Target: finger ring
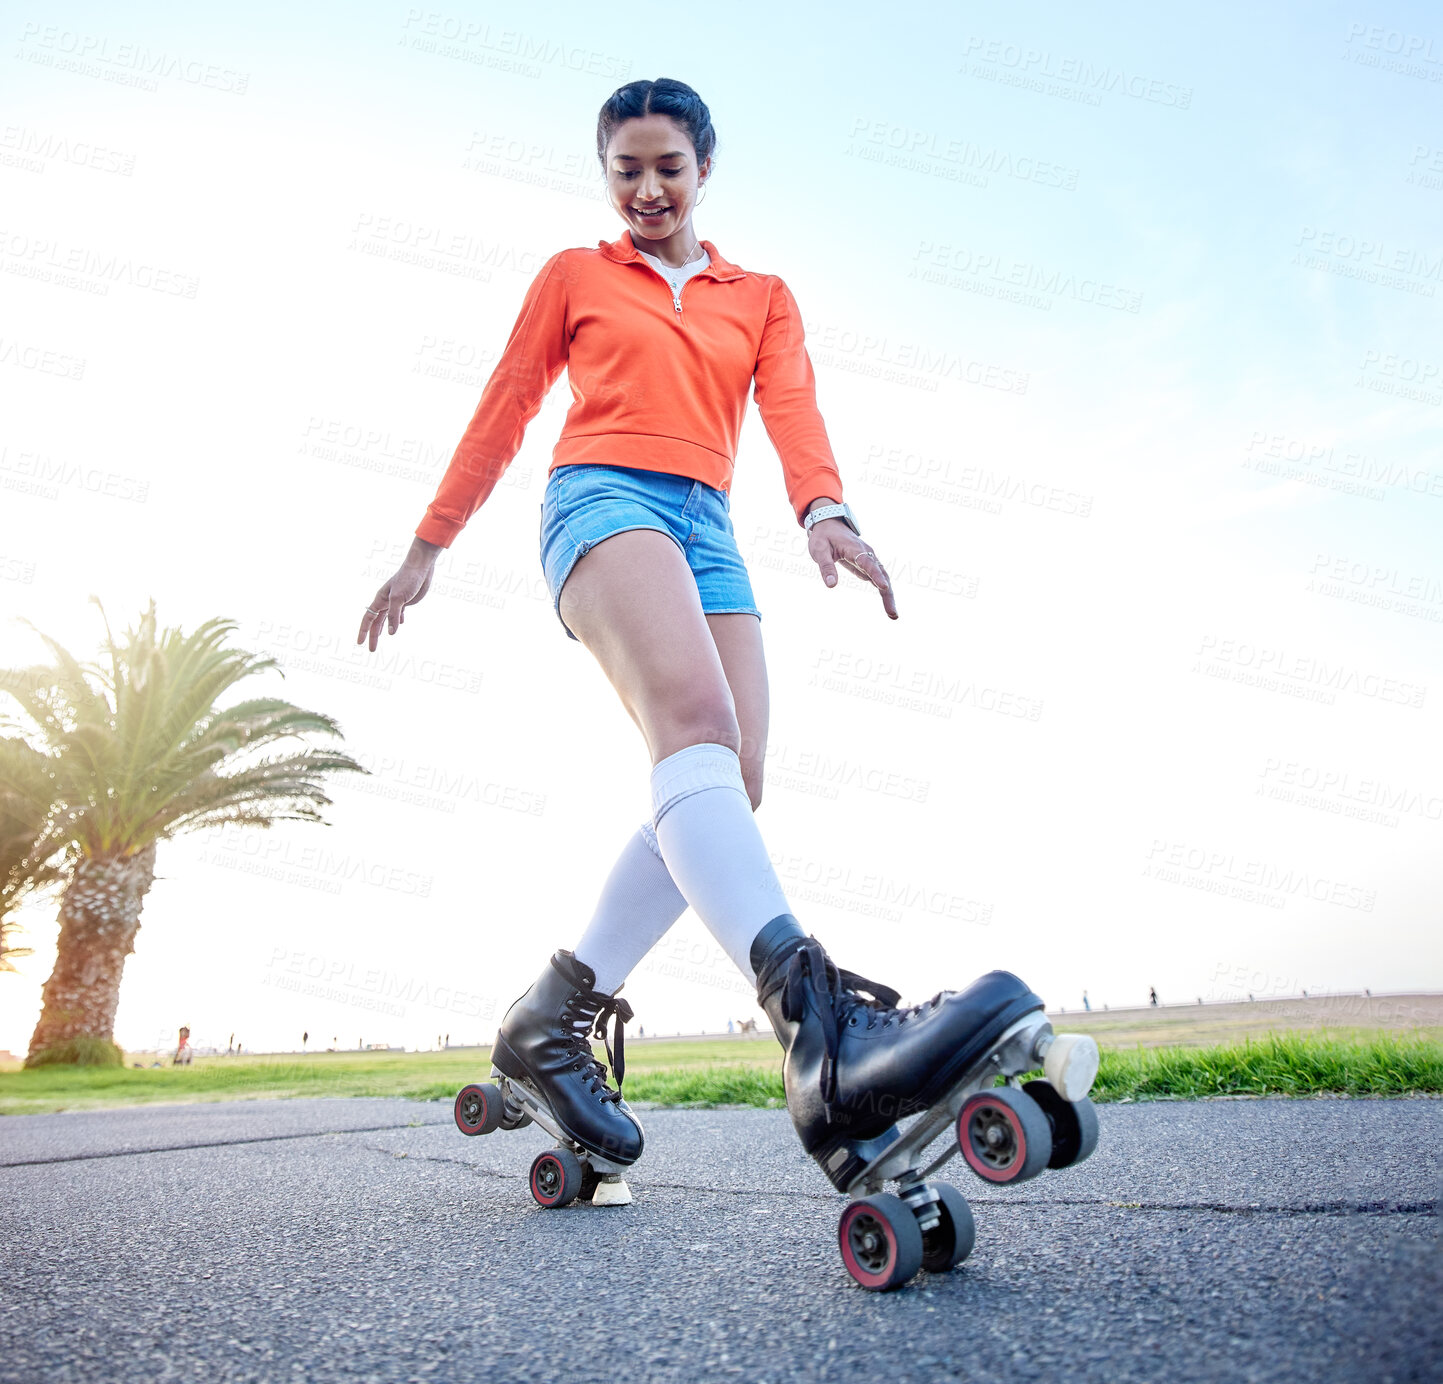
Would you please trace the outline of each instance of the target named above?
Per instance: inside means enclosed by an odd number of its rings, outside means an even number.
[[[368,607],[367,609],[368,613],[376,614],[381,613],[383,608]]]

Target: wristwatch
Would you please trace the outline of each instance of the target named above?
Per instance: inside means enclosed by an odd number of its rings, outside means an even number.
[[[860,536],[860,531],[852,511],[847,504],[844,502],[817,506],[811,509],[802,520],[809,534],[815,522],[830,518],[839,518]]]

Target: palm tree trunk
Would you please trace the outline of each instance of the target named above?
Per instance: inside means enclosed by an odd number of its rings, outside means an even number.
[[[133,949],[144,898],[153,881],[156,848],[154,841],[131,857],[81,859],[61,901],[58,952],[55,967],[43,990],[42,1011],[30,1043],[28,1063],[43,1051],[82,1037],[111,1042],[125,958]]]

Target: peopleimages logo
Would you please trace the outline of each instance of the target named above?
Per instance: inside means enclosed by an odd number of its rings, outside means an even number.
[[[434,881],[431,875],[409,870],[386,859],[335,851],[326,847],[248,831],[231,822],[220,827],[218,840],[208,849],[202,848],[197,855],[200,862],[235,869],[291,885],[314,888],[337,895],[349,884],[360,884],[422,899],[429,898]]]
[[[1027,86],[1047,94],[1066,95],[1090,105],[1100,104],[1101,94],[1115,94],[1167,107],[1189,109],[1194,88],[1106,64],[1097,64],[1085,58],[1059,55],[1042,48],[972,35],[968,40],[964,55],[974,62],[972,76],[984,75],[978,68],[979,63],[1013,74],[1016,78],[1006,84]],[[959,72],[969,71],[965,65]]]
[[[52,25],[43,26],[31,20],[24,25],[19,42],[33,46],[21,49],[15,56],[38,64],[154,91],[159,88],[155,78],[168,78],[238,96],[246,94],[250,74],[149,46]]]
[[[1155,839],[1145,858],[1142,876],[1274,908],[1285,908],[1289,898],[1301,897],[1338,907],[1372,913],[1376,903],[1376,891],[1305,870],[1281,866],[1265,860],[1241,857],[1230,851],[1212,849],[1187,843]]]
[[[1078,518],[1090,518],[1095,497],[1030,477],[996,471],[983,464],[966,463],[956,456],[929,455],[872,441],[862,455],[862,466],[869,471],[869,480],[883,488],[915,493],[929,493],[934,498],[972,496],[991,513],[1000,512],[1000,503],[1012,503]]]
[[[446,984],[437,984],[429,979],[404,975],[383,967],[359,967],[353,961],[274,946],[264,983],[321,998],[402,1018],[406,1016],[405,1004],[413,1004],[465,1018],[488,1019],[494,1016],[497,1000]]]
[[[1314,808],[1349,818],[1396,827],[1404,815],[1432,822],[1443,820],[1443,795],[1393,783],[1373,775],[1366,775],[1330,766],[1320,766],[1269,757],[1258,776],[1257,795],[1292,805]]]
[[[614,80],[624,79],[632,67],[631,60],[546,35],[493,25],[483,20],[413,7],[406,10],[401,41],[420,51],[455,57],[510,71],[517,64],[522,75],[536,75],[545,67]],[[488,50],[497,57],[495,62],[484,62]]]
[[[1071,192],[1077,188],[1079,170],[1031,155],[1021,154],[996,146],[983,146],[963,137],[941,137],[934,131],[901,125],[885,119],[876,120],[861,116],[855,118],[849,133],[848,153],[924,172],[946,170],[963,181],[962,174],[975,174],[986,187],[988,175],[996,174]]]
[[[1312,699],[1332,700],[1341,692],[1421,710],[1426,698],[1428,687],[1311,655],[1206,633],[1200,641],[1192,671],[1276,690],[1310,693]]]
[[[374,654],[348,634],[314,630],[263,620],[254,626],[254,638],[288,671],[302,670],[363,685],[389,689],[393,677],[403,677],[426,685],[475,694],[482,689],[481,671],[382,647]]]
[[[902,341],[845,326],[813,319],[804,321],[804,333],[815,364],[936,391],[943,380],[1026,395],[1031,373],[997,363],[970,358],[926,343]]]

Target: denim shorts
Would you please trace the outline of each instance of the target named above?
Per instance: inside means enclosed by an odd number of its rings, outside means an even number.
[[[650,528],[668,534],[680,549],[694,577],[704,613],[750,613],[760,618],[745,565],[736,542],[729,512],[729,494],[703,482],[672,473],[583,462],[554,468],[550,473],[541,506],[540,535],[542,565],[557,616],[569,638],[577,638],[560,617],[560,594],[576,561],[605,538],[631,529]]]

